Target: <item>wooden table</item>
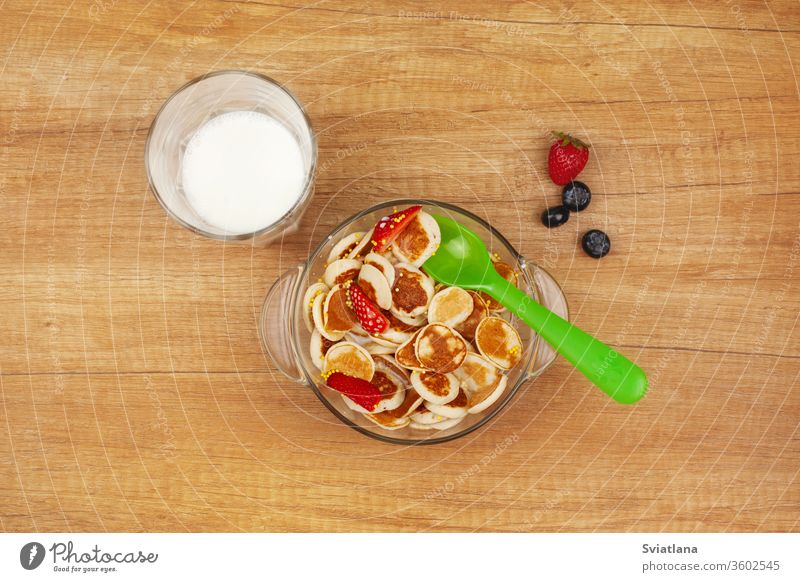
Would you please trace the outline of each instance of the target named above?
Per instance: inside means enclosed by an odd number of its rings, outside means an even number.
[[[800,515],[800,292],[800,14],[794,1],[575,3],[569,10],[526,2],[243,2],[5,1],[0,2],[0,193],[3,327],[0,342],[0,529],[11,531],[296,531],[454,530],[569,531],[798,531]],[[635,358],[650,373],[651,393],[636,407],[617,406],[562,361],[528,386],[491,426],[446,445],[410,448],[381,444],[338,424],[309,390],[287,383],[262,355],[255,325],[267,287],[345,217],[374,201],[411,196],[431,197],[462,205],[497,225],[528,258],[546,264],[564,285],[574,320]],[[192,235],[169,220],[149,191],[142,161],[146,132],[160,104],[181,84],[209,70],[249,68],[285,82],[304,102],[320,137],[316,196],[299,234],[266,249],[221,244]],[[560,198],[546,171],[547,131],[570,130],[592,142],[592,158],[582,177],[595,192],[591,207],[552,232],[541,226],[537,215]],[[582,254],[578,235],[591,227],[605,229],[613,240],[613,253],[598,262]]]

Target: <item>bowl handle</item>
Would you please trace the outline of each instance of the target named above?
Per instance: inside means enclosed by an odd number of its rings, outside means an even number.
[[[279,371],[292,380],[299,383],[305,383],[305,379],[302,366],[295,349],[295,336],[293,328],[294,302],[297,296],[297,287],[300,282],[303,265],[298,265],[283,273],[275,282],[268,292],[264,301],[259,320],[259,333],[263,350],[269,359]]]
[[[562,289],[552,275],[543,268],[520,257],[519,265],[524,275],[536,291],[535,300],[569,322],[569,316],[568,305]],[[525,380],[540,376],[553,363],[558,355],[549,344],[537,336],[536,353],[525,373]]]

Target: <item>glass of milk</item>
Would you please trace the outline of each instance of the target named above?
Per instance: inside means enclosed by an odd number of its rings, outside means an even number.
[[[159,202],[173,219],[196,233],[219,240],[254,240],[261,245],[295,229],[312,194],[317,155],[316,140],[308,118],[299,102],[289,91],[270,78],[246,71],[221,71],[208,74],[187,83],[166,101],[154,119],[146,143],[145,160],[150,186]]]

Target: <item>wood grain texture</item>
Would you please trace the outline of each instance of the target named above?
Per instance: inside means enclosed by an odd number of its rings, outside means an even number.
[[[3,323],[0,348],[0,529],[7,531],[372,531],[385,530],[620,531],[800,531],[800,163],[800,15],[795,1],[647,2],[560,3],[359,1],[164,2],[0,0],[0,196]],[[462,205],[493,222],[528,258],[546,264],[564,285],[575,322],[633,356],[652,378],[649,396],[633,409],[615,405],[561,361],[526,388],[492,425],[454,443],[405,449],[374,442],[336,423],[310,391],[284,382],[260,352],[256,316],[268,285],[345,217],[376,200],[422,195]],[[284,81],[306,105],[320,138],[320,168],[314,201],[298,235],[265,250],[198,239],[169,221],[148,190],[143,164],[145,134],[161,102],[186,81],[209,70],[248,68]],[[546,175],[547,130],[569,129],[592,142],[592,159],[582,178],[596,193],[592,206],[558,230],[544,230],[535,217],[560,196]],[[577,235],[592,226],[610,232],[613,254],[598,262],[582,255]]]

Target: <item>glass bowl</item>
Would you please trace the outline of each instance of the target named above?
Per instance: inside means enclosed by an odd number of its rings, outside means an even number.
[[[394,210],[421,203],[425,211],[446,215],[463,224],[481,237],[490,253],[516,268],[520,272],[519,287],[545,306],[568,320],[568,306],[561,288],[548,272],[523,258],[502,235],[482,219],[463,209],[450,204],[430,200],[402,199],[377,204],[345,220],[319,244],[306,261],[290,269],[280,276],[267,293],[260,316],[259,329],[263,349],[276,368],[292,381],[309,387],[334,416],[344,423],[363,434],[385,442],[404,445],[441,443],[464,436],[487,423],[512,400],[522,384],[542,373],[555,359],[555,352],[530,329],[513,316],[510,320],[519,333],[525,347],[521,362],[508,373],[508,388],[495,404],[479,414],[470,414],[458,425],[443,431],[423,431],[407,427],[397,430],[387,430],[371,422],[344,404],[341,394],[325,386],[318,370],[312,362],[309,346],[311,335],[303,321],[303,298],[306,288],[322,276],[331,247],[343,237],[354,231],[368,231],[381,218]]]

